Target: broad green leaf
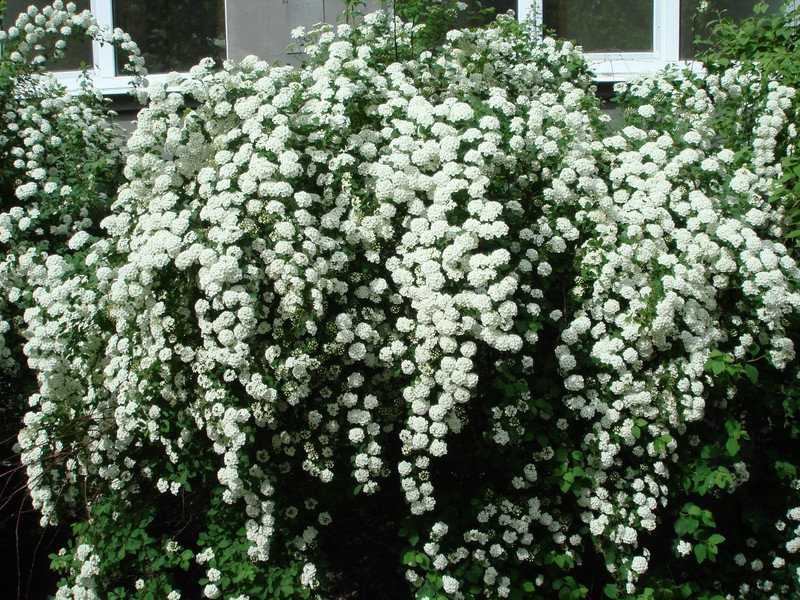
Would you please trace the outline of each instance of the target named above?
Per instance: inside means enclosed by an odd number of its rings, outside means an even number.
[[[706,560],[707,556],[707,547],[703,544],[699,544],[694,547],[695,556],[698,564],[702,564]]]

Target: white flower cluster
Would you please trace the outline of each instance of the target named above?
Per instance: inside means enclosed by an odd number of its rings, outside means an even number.
[[[794,346],[785,329],[786,318],[800,309],[796,284],[799,273],[796,260],[779,240],[784,213],[765,199],[780,172],[772,153],[777,139],[793,120],[788,114],[795,91],[772,82],[753,137],[751,161],[745,162],[731,150],[717,145],[714,106],[727,99],[724,90],[752,83],[735,69],[725,74],[725,88],[719,82],[654,76],[631,83],[627,91],[646,100],[657,94],[685,129],[673,131],[647,127],[656,111],[648,104],[640,105],[628,127],[605,140],[609,167],[607,191],[585,204],[575,218],[598,233],[579,251],[581,275],[593,284],[582,291],[582,306],[562,335],[565,345],[558,359],[571,365],[594,361],[599,370],[576,387],[566,401],[587,422],[585,442],[592,450],[593,479],[598,485],[578,501],[587,511],[582,515],[596,539],[606,537],[615,550],[621,543],[631,548],[630,562],[624,561],[630,583],[643,572],[632,551],[638,547],[638,532],[654,530],[673,484],[668,464],[678,459],[677,450],[689,424],[705,417],[711,381],[705,366],[716,350],[730,348],[730,355],[739,358],[754,356],[760,346],[770,364],[782,370],[795,355]],[[632,472],[628,465],[643,462],[652,466],[649,473]],[[746,468],[732,486],[747,480]]]
[[[777,598],[790,595],[792,586],[786,584],[787,580],[793,584],[800,581],[800,571],[794,558],[800,550],[800,507],[794,505],[785,513],[785,519],[780,519],[774,523],[774,533],[785,540],[785,544],[769,550],[768,554],[763,554],[764,548],[757,548],[757,541],[751,538],[747,539],[745,550],[736,554],[732,559],[736,567],[752,574],[753,578],[752,583],[743,583],[739,588],[739,597],[745,598],[758,597],[768,593],[770,598]],[[795,480],[790,483],[794,490],[800,489],[800,481]]]
[[[80,544],[73,555],[77,564],[70,569],[72,585],[60,585],[54,598],[58,600],[99,600],[102,596],[97,593],[95,578],[99,573],[98,565],[101,559],[90,544]]]
[[[133,63],[131,69],[139,75],[144,74],[138,49],[125,34],[101,28],[87,10],[77,14],[75,4],[57,1],[51,6],[28,8],[7,31],[0,31],[4,78],[14,84],[4,88],[2,120],[5,128],[0,137],[0,150],[4,155],[3,182],[12,187],[14,199],[9,198],[0,217],[0,313],[0,367],[13,371],[17,366],[6,341],[8,335],[19,330],[18,309],[29,305],[30,299],[24,292],[31,287],[31,269],[42,263],[40,253],[54,251],[62,244],[77,252],[92,239],[87,232],[97,214],[104,215],[118,185],[123,141],[122,131],[110,122],[105,103],[87,81],[80,95],[70,95],[45,70],[44,42],[51,43],[55,49],[49,58],[59,58],[68,40],[85,36],[117,45],[128,52]]]
[[[28,359],[40,383],[19,440],[35,506],[53,523],[64,505],[110,491],[128,508],[145,498],[182,496],[197,479],[214,485],[213,500],[230,508],[246,538],[248,561],[300,559],[300,585],[320,587],[318,526],[331,523],[325,493],[389,494],[398,483],[411,521],[419,525],[421,553],[405,575],[420,594],[432,570],[449,596],[465,598],[464,572],[470,572],[483,597],[509,597],[521,566],[546,598],[556,577],[596,551],[604,555],[610,575],[632,595],[652,562],[641,538],[658,527],[675,486],[672,464],[693,447],[690,429],[737,389],[717,390],[706,366],[715,351],[741,360],[761,350],[770,367],[785,368],[795,353],[785,322],[800,309],[797,264],[780,239],[784,214],[764,199],[776,176],[774,140],[791,124],[793,90],[775,85],[764,107],[749,160],[717,144],[712,119],[716,85],[662,78],[631,83],[642,102],[618,135],[598,136],[603,123],[581,57],[571,44],[546,39],[507,16],[485,29],[453,33],[441,54],[387,62],[410,44],[412,28],[380,12],[366,16],[362,27],[319,28],[305,47],[310,62],[301,69],[270,66],[252,57],[216,70],[205,60],[190,75],[153,88],[126,150],[125,178],[100,242],[75,233],[69,244],[84,253],[82,262],[51,256],[36,268],[35,305],[25,313]],[[673,97],[682,124],[669,132],[646,125],[661,114],[652,103],[657,95]],[[225,597],[224,578],[209,564],[205,597]],[[733,466],[732,489],[750,476],[742,461]],[[215,557],[211,547],[196,557],[201,565]],[[745,84],[733,71],[726,89]],[[457,519],[443,516],[467,500]],[[52,469],[53,454],[69,457]],[[462,486],[474,496],[458,498]]]

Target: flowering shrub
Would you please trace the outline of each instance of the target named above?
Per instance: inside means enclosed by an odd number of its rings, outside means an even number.
[[[484,29],[451,32],[437,54],[413,51],[414,28],[379,11],[356,26],[323,27],[300,37],[309,61],[300,69],[270,66],[252,57],[217,69],[210,60],[149,90],[149,103],[127,145],[124,183],[102,225],[106,233],[74,244],[81,254],[48,254],[25,312],[25,353],[39,380],[19,440],[33,501],[45,524],[73,520],[74,541],[53,560],[64,576],[56,598],[208,598],[323,597],[334,592],[342,552],[377,552],[417,598],[649,598],[788,597],[799,591],[800,505],[797,465],[790,450],[797,433],[794,344],[800,300],[797,263],[783,245],[786,211],[766,198],[782,174],[777,147],[794,152],[795,91],[777,82],[753,110],[765,117],[749,139],[718,136],[716,107],[735,101],[753,75],[734,70],[707,80],[665,75],[639,80],[619,92],[630,107],[624,129],[608,135],[579,50],[503,15]],[[347,541],[362,532],[389,538],[364,550]]]
[[[4,391],[3,410],[18,414],[34,387],[35,378],[26,368],[21,349],[22,312],[36,302],[32,292],[45,274],[45,258],[51,254],[71,256],[100,234],[99,222],[109,211],[111,200],[122,180],[124,136],[111,122],[106,104],[86,80],[78,95],[70,95],[47,74],[43,43],[48,45],[51,61],[59,60],[69,39],[86,36],[114,44],[130,53],[130,71],[144,73],[136,47],[124,33],[100,28],[88,11],[77,13],[74,4],[55,3],[40,10],[33,6],[5,31],[0,32],[0,122],[3,128],[0,137],[0,279],[0,368]],[[19,418],[4,416],[4,426]]]
[[[763,115],[750,111],[773,93],[772,82],[779,82],[787,86],[796,88],[800,83],[800,30],[797,25],[800,19],[800,8],[794,3],[786,1],[780,12],[769,14],[767,3],[759,2],[754,9],[754,15],[738,24],[727,18],[716,23],[711,36],[704,44],[704,50],[699,56],[708,72],[718,76],[724,74],[734,60],[740,69],[750,74],[750,85],[742,90],[747,98],[746,102],[728,102],[725,109],[719,112],[718,124],[722,128],[733,127],[735,132],[726,131],[725,135],[749,136],[756,128],[756,123]],[[792,224],[788,233],[788,238],[797,238],[800,234],[800,159],[795,152],[790,151],[796,130],[792,127],[790,135],[776,141],[775,156],[781,161],[782,173],[772,198],[786,207]]]

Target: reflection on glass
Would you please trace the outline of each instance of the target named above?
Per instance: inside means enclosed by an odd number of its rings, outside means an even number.
[[[44,48],[43,54],[48,58],[47,66],[50,71],[58,71],[79,70],[82,66],[91,67],[93,63],[91,41],[84,39],[79,40],[68,38],[63,59],[55,61],[51,58],[54,50],[54,39],[50,35],[41,41]],[[25,12],[31,4],[40,8],[52,4],[52,0],[7,0],[7,8],[4,18],[4,25],[6,29],[15,23],[19,14]],[[90,0],[73,0],[79,12],[90,8]]]
[[[145,65],[149,73],[161,73],[175,71],[187,71],[202,58],[209,57],[219,60],[225,59],[225,33],[224,0],[113,0],[114,24],[130,34],[141,50],[145,58]],[[117,70],[119,74],[126,61],[121,52],[117,54]]]
[[[576,42],[587,52],[653,52],[653,35],[654,13],[653,0],[542,0],[542,19],[546,28],[555,30],[559,36]]]
[[[752,9],[760,0],[707,0],[708,8],[702,13],[696,12],[701,0],[682,0],[680,7],[680,59],[687,60],[693,58],[695,54],[695,46],[694,41],[696,37],[707,38],[710,32],[710,24],[719,19],[720,15],[738,21],[753,15]],[[784,4],[783,0],[768,0],[770,13],[780,9]]]

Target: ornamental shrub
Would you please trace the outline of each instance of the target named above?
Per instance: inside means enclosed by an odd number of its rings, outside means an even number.
[[[727,109],[721,113],[720,126],[734,127],[737,134],[747,136],[758,126],[755,122],[763,116],[750,111],[759,104],[752,99],[757,98],[762,101],[771,93],[770,84],[773,80],[796,89],[800,83],[800,8],[796,3],[786,1],[783,10],[769,15],[766,2],[761,2],[755,7],[753,16],[737,24],[729,19],[721,19],[715,23],[709,39],[701,43],[703,50],[698,57],[711,75],[721,75],[734,63],[741,69],[752,76],[752,82],[747,91],[748,101],[737,106],[729,103]],[[781,162],[782,172],[778,185],[772,195],[774,201],[782,203],[786,206],[791,225],[787,234],[792,240],[800,236],[800,159],[795,152],[790,151],[796,132],[796,128],[790,128],[785,139],[776,140],[775,154]],[[724,135],[732,135],[733,131],[726,131]],[[796,240],[791,244],[796,246]]]
[[[798,433],[795,350],[800,300],[797,263],[785,246],[787,210],[769,199],[782,175],[781,152],[794,153],[795,90],[778,80],[766,81],[766,96],[740,95],[769,76],[736,68],[707,79],[666,74],[634,81],[618,91],[629,108],[622,131],[608,133],[580,51],[504,14],[486,28],[451,32],[436,52],[415,51],[416,27],[377,11],[357,26],[321,26],[299,40],[308,58],[302,68],[270,66],[253,57],[217,66],[211,60],[148,90],[149,100],[127,145],[123,183],[99,231],[70,254],[47,253],[24,314],[25,355],[38,380],[18,441],[32,499],[45,524],[72,523],[73,539],[52,561],[63,577],[55,598],[337,598],[360,568],[372,579],[371,596],[387,596],[386,587],[406,586],[400,596],[421,598],[785,598],[800,593],[800,479],[792,450]],[[759,126],[747,135],[721,134],[721,109],[748,102]]]
[[[28,370],[22,352],[23,311],[36,303],[33,293],[46,268],[46,258],[52,254],[68,258],[99,235],[99,221],[108,214],[111,201],[122,181],[124,134],[111,121],[107,104],[85,79],[78,94],[69,94],[45,71],[60,59],[69,39],[85,36],[118,46],[130,56],[128,71],[144,73],[137,48],[124,33],[100,28],[89,12],[77,13],[74,4],[55,3],[40,10],[33,7],[17,18],[7,31],[0,32],[0,200],[0,380],[2,384],[2,439],[15,435],[28,397],[35,389],[35,375]]]

